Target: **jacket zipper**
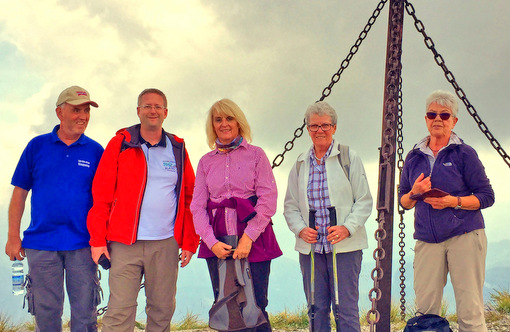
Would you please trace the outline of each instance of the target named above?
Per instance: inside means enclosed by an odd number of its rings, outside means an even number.
[[[437,244],[437,233],[432,220],[432,216],[431,216],[433,208],[429,205],[428,207],[429,217],[428,217],[432,233],[434,240]],[[428,163],[428,164],[430,168],[429,176],[431,179],[431,183],[432,181],[432,177],[433,169],[430,165],[430,163],[427,156],[425,155],[424,155],[426,163]],[[436,163],[438,159],[436,155],[436,157],[434,163],[435,164]]]
[[[138,228],[140,220],[141,206],[143,202],[143,197],[147,182],[147,163],[145,159],[145,154],[144,156],[145,165],[144,174],[144,178],[145,180],[142,186],[138,199],[137,209],[138,209],[134,222],[135,226],[133,230],[132,238],[131,239],[131,243],[135,243],[137,238]],[[142,153],[143,155],[143,150]]]
[[[116,206],[117,200],[117,198],[115,198],[112,204],[111,210],[109,216],[109,220],[111,220]]]

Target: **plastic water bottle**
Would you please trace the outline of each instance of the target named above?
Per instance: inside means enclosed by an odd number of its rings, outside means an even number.
[[[23,264],[21,261],[15,260],[12,265],[12,291],[14,295],[23,295],[24,293],[24,269]]]

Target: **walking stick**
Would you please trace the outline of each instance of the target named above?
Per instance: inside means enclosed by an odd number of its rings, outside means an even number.
[[[310,321],[311,327],[310,332],[314,332],[315,310],[315,271],[314,256],[315,244],[312,244],[311,249],[311,273],[310,298],[311,296],[310,303]],[[315,230],[315,219],[316,209],[309,209],[309,227]]]
[[[339,332],[339,305],[338,282],[337,265],[336,256],[336,252],[335,245],[332,245],[333,249],[333,257],[332,262],[333,266],[334,282],[335,301],[334,306],[334,316],[336,327],[336,331]],[[336,211],[335,207],[328,207],[330,220],[330,226],[337,226],[337,220]]]

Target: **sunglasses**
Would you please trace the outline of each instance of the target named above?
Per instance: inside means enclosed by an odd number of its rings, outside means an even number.
[[[439,115],[442,121],[443,120],[447,120],[453,115],[449,113],[443,113],[427,112],[426,114],[427,118],[432,120],[436,118]]]

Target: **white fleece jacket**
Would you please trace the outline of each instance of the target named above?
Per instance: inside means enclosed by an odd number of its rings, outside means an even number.
[[[338,225],[343,225],[349,230],[350,236],[334,245],[337,253],[353,251],[368,248],[366,229],[364,225],[371,213],[373,203],[365,171],[361,160],[354,150],[349,149],[350,169],[349,175],[350,182],[347,178],[338,160],[339,149],[334,148],[326,161],[326,168],[330,202],[336,209]],[[299,156],[289,175],[288,184],[284,205],[284,215],[289,228],[295,234],[296,240],[295,249],[302,254],[309,254],[311,250],[311,244],[307,243],[299,237],[299,233],[308,225],[309,205],[307,195],[307,186],[309,178],[310,156],[312,147],[307,151]]]

